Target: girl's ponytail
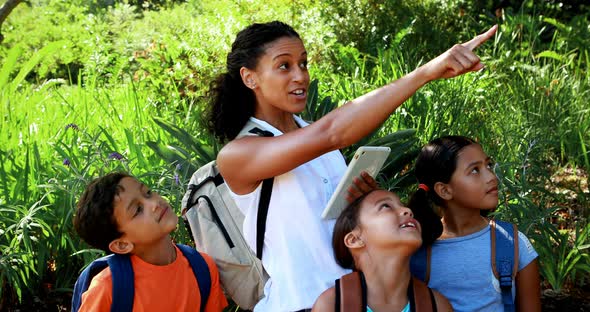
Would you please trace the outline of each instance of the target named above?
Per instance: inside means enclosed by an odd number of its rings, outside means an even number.
[[[436,208],[429,197],[428,191],[420,187],[411,197],[408,205],[414,215],[415,219],[419,221],[421,225],[423,246],[429,246],[442,234],[443,228],[440,216],[436,214],[435,210]]]
[[[416,160],[415,167],[415,174],[421,187],[413,194],[408,205],[412,210],[416,219],[422,224],[422,231],[423,245],[427,246],[433,243],[442,233],[443,228],[441,218],[436,211],[440,209],[441,214],[444,214],[444,200],[438,196],[433,187],[437,182],[448,183],[456,169],[458,154],[465,146],[478,143],[468,138],[460,136],[445,136],[433,140],[425,146],[422,149]]]

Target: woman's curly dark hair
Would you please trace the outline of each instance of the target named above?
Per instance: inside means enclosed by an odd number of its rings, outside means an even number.
[[[222,143],[234,139],[246,123],[249,117],[253,115],[255,107],[255,94],[243,83],[240,73],[242,67],[252,69],[256,68],[259,60],[266,50],[268,44],[280,38],[289,37],[301,39],[299,35],[291,26],[279,21],[275,21],[267,23],[255,23],[240,31],[232,45],[231,51],[228,55],[226,65],[227,72],[220,75],[212,82],[208,95],[211,103],[206,112],[206,121],[207,129]]]

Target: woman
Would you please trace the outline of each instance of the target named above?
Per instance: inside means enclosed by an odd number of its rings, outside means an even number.
[[[244,235],[250,246],[255,249],[256,216],[262,180],[275,176],[267,219],[262,262],[270,277],[265,287],[265,297],[255,306],[255,311],[297,311],[311,308],[317,297],[332,284],[335,279],[348,272],[337,265],[332,256],[330,243],[334,220],[323,220],[319,217],[347,167],[339,150],[358,141],[376,129],[407,99],[426,83],[435,79],[452,77],[484,68],[472,50],[494,35],[496,27],[464,44],[458,45],[400,79],[351,101],[310,125],[295,115],[305,110],[309,77],[307,69],[307,52],[299,35],[288,25],[277,21],[263,24],[252,24],[239,32],[227,57],[227,72],[218,77],[211,90],[213,97],[209,118],[210,131],[222,142],[228,142],[217,156],[217,164],[237,204],[244,213]],[[247,136],[234,139],[248,121],[263,129],[272,133],[273,137]]]

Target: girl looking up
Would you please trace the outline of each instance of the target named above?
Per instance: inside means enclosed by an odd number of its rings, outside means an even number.
[[[517,231],[512,247],[508,252],[517,255],[513,261],[517,263],[514,280],[508,275],[507,285],[499,281],[493,272],[501,269],[492,254],[498,250],[491,246],[491,234],[496,232],[492,227],[498,225],[481,216],[480,211],[489,211],[495,209],[498,203],[498,180],[493,170],[493,162],[478,143],[468,138],[459,136],[449,136],[436,139],[424,146],[416,161],[415,173],[420,184],[418,189],[410,199],[409,207],[418,213],[438,208],[442,214],[442,235],[430,247],[429,265],[428,286],[441,292],[451,303],[456,311],[501,311],[515,306],[517,311],[540,311],[540,284],[537,260],[538,255],[525,235]],[[418,276],[420,271],[424,271],[424,262],[419,253],[412,258],[412,272]],[[502,291],[503,287],[509,287],[508,298],[503,302]],[[512,228],[505,228],[505,233],[512,233]],[[437,228],[433,226],[423,231],[430,231]],[[500,239],[496,234],[494,244]],[[428,223],[441,222],[439,219]],[[518,247],[515,253],[514,246]]]
[[[439,292],[428,290],[425,296],[418,298],[417,286],[427,287],[420,281],[412,278],[409,265],[411,256],[422,244],[421,226],[413,217],[412,211],[403,205],[395,194],[384,190],[375,190],[360,198],[347,207],[336,221],[332,243],[336,260],[342,267],[356,270],[361,276],[357,284],[363,279],[366,290],[354,292],[360,302],[366,302],[364,309],[354,309],[355,312],[372,312],[415,311],[418,304],[427,304],[432,311],[453,311],[448,301]],[[329,288],[317,300],[312,311],[317,312],[327,312],[354,311],[348,304],[339,304],[339,309],[336,308],[336,301],[346,294],[336,294],[343,286]],[[346,276],[339,280],[340,285],[345,284]],[[352,291],[348,291],[347,295],[351,296]],[[363,292],[367,298],[361,298]]]

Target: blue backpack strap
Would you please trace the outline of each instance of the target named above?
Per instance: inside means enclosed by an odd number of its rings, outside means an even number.
[[[499,282],[502,294],[502,300],[504,307],[504,311],[511,312],[515,311],[514,301],[512,295],[512,283],[516,275],[518,262],[518,231],[515,225],[507,222],[490,220],[491,232],[491,238],[492,270]]]
[[[106,256],[95,260],[86,267],[79,276],[76,282],[74,287],[72,300],[71,311],[73,312],[77,312],[81,305],[81,299],[82,295],[88,288],[93,277],[101,271],[108,266],[107,259],[110,256]]]
[[[176,244],[186,258],[188,259],[197,281],[201,298],[201,302],[200,309],[201,312],[205,311],[206,304],[208,300],[210,294],[211,288],[211,277],[209,268],[206,261],[203,257],[198,251],[191,247],[180,244]]]
[[[108,257],[108,262],[112,277],[112,297],[113,299],[111,307],[111,312],[120,311],[127,311],[131,312],[133,310],[134,292],[134,274],[130,258],[128,255],[114,254]]]
[[[134,274],[129,256],[125,255],[112,254],[98,259],[94,261],[84,269],[78,278],[75,284],[73,294],[71,310],[73,312],[78,311],[81,305],[82,294],[87,290],[94,276],[100,272],[108,266],[111,270],[112,282],[112,300],[111,311],[127,311],[131,312],[133,308],[134,288]]]
[[[432,246],[426,246],[428,247],[421,246],[412,256],[410,264],[410,268],[412,275],[422,281],[427,285],[429,281],[431,265],[430,266],[431,258]]]

